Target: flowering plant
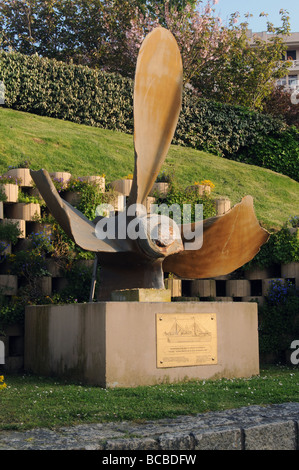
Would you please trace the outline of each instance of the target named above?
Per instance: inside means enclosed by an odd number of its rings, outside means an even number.
[[[282,281],[279,279],[275,279],[270,282],[270,285],[268,293],[268,302],[269,302],[274,305],[280,305],[286,303],[289,294],[294,288],[293,284],[290,281],[286,280]]]
[[[4,376],[0,376],[0,391],[6,388],[7,386],[5,382],[4,384]]]
[[[83,189],[89,185],[91,184],[85,180],[81,177],[72,177],[69,181],[65,189],[69,191],[74,191],[74,192],[83,190]]]
[[[194,181],[194,185],[199,185],[208,186],[212,189],[211,190],[215,188],[215,184],[212,181],[208,180],[203,180],[200,182],[196,181],[195,183]]]
[[[51,240],[51,236],[46,233],[45,231],[35,233],[31,233],[28,238],[28,239],[31,243],[31,250],[35,252],[41,256],[53,252],[54,249]]]
[[[63,179],[63,178],[51,177],[51,179],[55,187],[59,194],[66,186],[66,184]]]
[[[5,241],[0,241],[0,263],[4,261],[6,258],[6,250],[8,246],[8,243],[3,242]]]
[[[292,216],[289,220],[291,227],[295,228],[299,227],[299,216],[295,215],[297,216]]]
[[[173,179],[173,175],[172,175],[167,172],[163,170],[158,175],[156,179],[156,182],[162,182],[171,183]]]
[[[25,168],[26,169],[30,169],[31,164],[30,160],[25,160],[20,162],[16,165],[9,165],[8,167],[9,171],[11,169],[21,169]]]
[[[215,188],[215,184],[212,181],[208,180],[204,180],[199,183],[205,186],[209,186],[212,190],[213,189]]]
[[[16,177],[12,176],[1,175],[0,178],[0,184],[6,185],[4,184],[10,184],[21,185],[22,183],[22,182],[21,178]]]

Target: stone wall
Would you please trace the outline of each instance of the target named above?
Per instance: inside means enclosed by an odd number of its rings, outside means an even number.
[[[48,210],[43,204],[31,203],[18,203],[19,191],[28,196],[40,197],[39,193],[34,186],[29,169],[24,168],[20,169],[11,169],[3,176],[11,178],[10,184],[1,184],[1,188],[6,196],[6,200],[0,203],[0,224],[7,224],[12,222],[18,226],[20,233],[17,243],[13,244],[4,240],[2,242],[6,245],[5,253],[10,255],[15,254],[20,251],[25,251],[29,249],[29,241],[28,237],[33,233],[44,232],[51,237],[52,235],[52,227],[48,224],[42,224],[36,220],[41,216],[49,214]],[[23,366],[24,346],[24,330],[23,326],[18,324],[6,327],[4,334],[0,330],[0,340],[4,342],[5,350],[5,370],[12,371],[21,370]],[[68,280],[57,262],[50,255],[46,260],[46,267],[49,275],[45,276],[39,278],[40,288],[41,295],[50,296],[55,292],[59,293],[67,286]],[[5,296],[8,300],[19,295],[20,289],[23,285],[24,281],[21,276],[11,274],[8,263],[4,261],[0,265],[0,289],[1,295]],[[53,178],[61,181],[66,184],[72,175],[66,172],[55,172],[50,174]],[[105,190],[105,178],[98,176],[85,177],[85,178],[98,184],[103,193]],[[93,260],[78,260],[77,263],[92,268],[93,264]],[[74,194],[66,191],[61,194],[67,200],[74,200]]]
[[[272,281],[279,280],[283,281],[289,280],[299,289],[299,262],[288,263],[276,266],[271,269],[254,269],[246,271],[242,274],[243,278],[240,280],[240,273],[238,272],[212,279],[193,280],[183,279],[185,280],[173,279],[167,281],[172,289],[173,297],[191,298],[195,300],[207,301],[213,299],[217,301],[228,301],[243,302],[256,301],[262,306]]]
[[[299,263],[286,264],[271,270],[260,270],[256,269],[244,272],[244,278],[239,280],[239,273],[234,273],[214,279],[193,280],[185,279],[176,279],[165,272],[165,288],[170,289],[173,301],[182,301],[186,300],[201,301],[214,300],[224,302],[230,301],[239,302],[256,301],[263,304],[270,281],[274,279],[290,279],[299,289]],[[18,202],[19,187],[26,195],[40,195],[33,184],[30,174],[30,169],[11,169],[5,174],[12,179],[13,184],[19,178],[19,186],[15,184],[2,185],[7,198],[5,202],[0,202],[0,223],[4,224],[10,221],[18,224],[21,233],[15,246],[8,242],[6,250],[9,254],[28,248],[28,235],[45,230],[51,237],[51,226],[46,224],[42,225],[35,221],[36,217],[48,212],[46,208],[34,203],[22,203]],[[23,328],[18,324],[7,329],[4,339],[6,355],[6,368],[14,370],[22,367],[23,361]],[[40,278],[41,291],[45,295],[51,296],[55,292],[59,292],[67,286],[67,281],[56,262],[50,256],[47,260],[47,269],[51,275]],[[21,278],[8,272],[6,263],[1,263],[0,268],[0,285],[1,293],[8,297],[17,296],[22,282]],[[110,182],[108,186],[114,189],[116,196],[124,196],[123,201],[129,194],[133,179],[126,178]],[[147,200],[147,210],[150,211],[150,205],[154,203],[156,194],[165,194],[168,190],[168,183],[155,183],[150,195]],[[231,207],[229,198],[220,198],[215,200],[217,215],[225,214]],[[72,175],[67,172],[53,172],[50,176],[67,184]],[[106,192],[105,179],[101,176],[82,177],[97,183],[101,191]],[[80,195],[64,191],[60,195],[73,205]],[[120,199],[116,197],[112,204],[116,211],[123,209],[119,204]],[[210,192],[210,188],[198,185],[198,191],[201,195],[203,191]],[[91,267],[93,260],[80,260],[82,264]]]
[[[131,451],[131,458],[135,463],[136,456],[133,451],[145,451],[142,457],[145,463],[158,465],[167,464],[181,464],[190,459],[189,463],[199,463],[200,455],[196,453],[202,450],[220,451],[247,450],[299,450],[298,437],[299,403],[288,403],[268,406],[254,406],[217,412],[208,412],[190,416],[151,421],[138,420],[131,422],[124,422],[85,424],[69,427],[62,427],[54,430],[42,429],[17,432],[13,431],[1,431],[0,444],[0,450],[66,450]],[[118,458],[113,454],[111,458]],[[110,458],[104,455],[103,459]]]

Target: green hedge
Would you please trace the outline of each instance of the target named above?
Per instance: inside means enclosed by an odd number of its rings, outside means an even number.
[[[280,120],[237,106],[233,106],[201,99],[189,91],[185,91],[183,98],[183,107],[176,133],[175,139],[176,143],[217,154],[226,158],[266,168],[284,174],[299,182],[299,131],[294,127],[288,127]]]
[[[243,267],[247,270],[257,267],[261,269],[272,267],[276,265],[286,264],[294,262],[299,262],[299,238],[297,232],[292,233],[285,223],[281,230],[272,233],[267,243],[263,245],[257,255],[248,263]]]
[[[269,134],[273,132],[279,132],[283,130],[285,126],[282,122],[269,116],[260,114],[239,106],[234,106],[202,99],[187,89],[183,96],[183,105],[176,133],[176,139],[177,143],[199,149],[203,149],[216,154],[227,157],[235,155],[242,147],[250,146],[259,141],[261,137]]]
[[[41,58],[36,55],[28,56],[17,53],[10,53],[0,52],[0,79],[5,85],[5,103],[7,107],[36,114],[75,122],[83,124],[127,132],[132,131],[133,127],[132,108],[132,82],[114,74],[108,74],[91,69],[87,67],[70,65],[54,60]]]
[[[277,133],[271,133],[252,145],[240,149],[234,158],[242,162],[267,168],[276,172],[284,174],[298,181],[299,181],[299,132],[294,126]]]
[[[133,134],[133,81],[114,74],[110,74],[82,66],[70,65],[51,59],[41,58],[36,55],[28,56],[17,53],[9,53],[1,51],[0,56],[0,81],[4,81],[6,88],[6,106],[14,109],[88,125],[120,131]],[[185,89],[183,95],[183,105],[173,143],[211,152],[228,158],[248,160],[252,163],[278,171],[294,178],[298,167],[298,154],[292,150],[299,143],[294,141],[294,135],[280,142],[280,138],[285,136],[286,126],[282,121],[242,108],[201,99],[189,89]],[[273,162],[263,156],[267,150],[263,143],[274,135],[279,144],[271,148],[271,158],[280,163],[273,168]],[[284,164],[286,153],[288,161]],[[249,152],[254,148],[254,155]]]

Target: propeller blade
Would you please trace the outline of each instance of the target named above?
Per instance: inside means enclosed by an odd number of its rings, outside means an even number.
[[[132,188],[129,199],[129,204],[145,204],[146,198],[151,190],[169,149],[177,124],[181,108],[183,75],[181,55],[175,38],[169,31],[161,27],[157,27],[145,38],[138,56],[135,78],[134,99],[134,134],[135,156],[135,168]]]
[[[71,239],[83,249],[88,251],[97,252],[113,252],[124,251],[118,247],[117,240],[101,240],[96,237],[95,232],[95,224],[86,218],[83,214],[61,198],[58,193],[47,171],[45,170],[34,171],[30,170],[31,176],[37,187],[49,210],[58,223],[68,236]]]
[[[203,221],[203,241],[202,248],[194,251],[188,250],[170,256],[164,260],[163,265],[164,271],[173,273],[181,278],[190,279],[206,279],[213,278],[231,273],[253,259],[260,249],[263,244],[266,243],[269,237],[269,233],[260,226],[255,214],[253,204],[253,198],[247,195],[240,203],[233,207],[230,211],[223,215],[208,219]],[[192,224],[188,229],[194,231],[196,224]],[[184,226],[182,226],[182,237],[184,242]]]

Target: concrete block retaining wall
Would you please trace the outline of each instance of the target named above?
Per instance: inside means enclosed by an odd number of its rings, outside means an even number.
[[[237,301],[243,302],[256,301],[262,304],[264,300],[270,281],[277,278],[290,279],[299,287],[299,262],[280,266],[279,276],[274,277],[272,270],[262,270],[254,269],[245,273],[245,279],[234,279],[234,275],[206,280],[193,280],[167,279],[165,283],[166,288],[170,289],[172,297],[178,299],[183,298],[196,300]],[[44,226],[33,221],[35,214],[41,215],[41,207],[37,204],[21,204],[17,202],[18,186],[9,183],[5,188],[8,200],[0,203],[0,223],[11,221],[18,224],[21,231],[18,243],[14,246],[8,246],[7,251],[13,253],[17,251],[26,249],[29,233],[45,230],[51,237],[51,227],[45,224]],[[46,261],[51,276],[42,278],[40,282],[43,294],[51,296],[52,292],[59,292],[67,286],[67,280],[63,276],[54,260],[50,258]],[[2,293],[8,297],[17,295],[21,280],[16,276],[11,276],[6,270],[7,266],[3,262],[0,266],[0,286]],[[21,178],[20,188],[32,195],[36,190],[32,184],[29,169],[12,169],[5,174],[15,178]],[[131,186],[131,179],[112,181],[111,186],[117,189],[123,196],[127,196]],[[216,201],[217,214],[222,214],[228,211],[231,206],[230,201],[226,198],[221,198]],[[63,181],[66,185],[72,174],[64,172],[55,172],[50,175]],[[101,191],[105,192],[105,178],[97,176],[84,177],[100,185]],[[12,356],[7,350],[7,360],[12,364],[22,364],[22,357],[16,359],[16,355]],[[158,183],[153,189],[153,193],[167,191],[167,183]],[[150,209],[150,204],[155,202],[155,198],[151,196],[148,200],[148,212]],[[87,260],[86,265],[90,266],[92,262]],[[11,344],[8,339],[7,344]],[[84,264],[83,259],[80,263]]]

